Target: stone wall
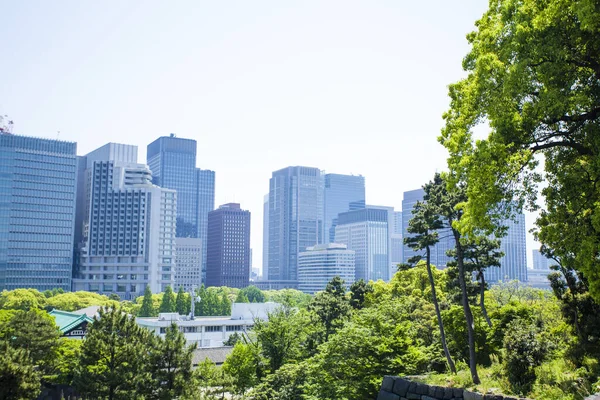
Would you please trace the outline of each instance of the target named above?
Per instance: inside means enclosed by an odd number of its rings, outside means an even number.
[[[381,388],[377,400],[516,400],[519,398],[515,397],[493,394],[483,394],[472,392],[459,388],[452,388],[429,385],[415,382],[399,377],[385,376],[383,380]]]

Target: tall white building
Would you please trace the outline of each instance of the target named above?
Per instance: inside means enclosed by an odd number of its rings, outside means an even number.
[[[352,250],[348,250],[345,244],[330,243],[326,245],[320,245],[309,247],[304,251],[299,253],[298,260],[298,289],[303,292],[312,294],[319,291],[323,291],[328,283],[335,277],[338,276],[343,279],[348,287],[354,283],[355,279],[355,252]]]
[[[114,293],[125,299],[132,299],[142,294],[147,284],[155,294],[164,290],[168,284],[173,286],[175,275],[176,190],[163,189],[152,184],[152,175],[146,164],[137,164],[137,146],[110,143],[82,157],[80,172],[84,173],[83,186],[77,189],[86,193],[78,198],[76,223],[81,224],[77,260],[76,277],[73,281],[73,289],[109,294]]]
[[[192,288],[201,286],[202,280],[202,270],[203,248],[201,238],[188,238],[178,237],[175,241],[176,252],[175,261],[176,266],[175,279],[175,290],[182,286],[185,292],[189,292]]]
[[[365,281],[382,279],[387,282],[390,278],[389,232],[388,223],[388,210],[384,209],[367,208],[339,214],[338,223],[335,229],[335,243],[347,244],[348,250],[355,250],[355,280],[364,279]]]

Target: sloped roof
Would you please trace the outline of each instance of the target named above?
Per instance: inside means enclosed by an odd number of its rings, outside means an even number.
[[[76,314],[76,313],[57,310],[52,310],[49,314],[55,318],[56,323],[63,334],[67,333],[78,326],[83,322],[90,323],[94,321],[85,314]]]
[[[89,306],[79,310],[73,311],[73,314],[80,314],[78,315],[84,314],[91,318],[98,315],[98,310],[103,307],[101,306]]]
[[[207,358],[217,365],[223,364],[227,356],[232,352],[233,348],[232,346],[223,346],[225,347],[202,348],[197,348],[193,353],[192,363],[195,367],[202,362]]]

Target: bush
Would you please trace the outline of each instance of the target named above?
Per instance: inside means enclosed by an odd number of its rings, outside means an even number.
[[[539,366],[543,362],[546,353],[545,344],[538,339],[538,327],[521,319],[517,319],[507,324],[507,330],[504,337],[504,366],[506,375],[511,385],[511,389],[516,393],[529,393],[536,378],[535,368]]]

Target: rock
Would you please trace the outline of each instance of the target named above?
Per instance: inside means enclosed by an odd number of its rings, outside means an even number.
[[[427,395],[423,395],[421,398],[421,400],[437,400],[439,399],[435,399],[434,397],[431,397]]]
[[[502,400],[505,398],[501,395],[493,394],[485,394],[483,397],[484,400]]]
[[[463,396],[464,400],[483,400],[483,395],[479,393],[472,392],[465,390],[463,392]]]
[[[421,400],[421,395],[419,394],[409,392],[406,396],[407,399],[410,400]]]
[[[377,400],[400,400],[400,396],[397,395],[383,390],[381,390],[378,395]]]
[[[460,388],[453,388],[453,397],[456,398],[462,398],[463,396],[464,389]]]
[[[443,387],[436,387],[435,396],[438,399],[443,399],[444,397],[445,392],[445,388]]]
[[[393,393],[394,393],[402,397],[405,397],[408,391],[409,386],[410,382],[402,378],[396,378],[393,387]]]
[[[393,387],[394,383],[394,377],[390,376],[384,376],[384,378],[382,382],[381,390],[387,391],[388,392],[392,392]]]
[[[446,400],[451,400],[454,396],[453,389],[451,388],[446,387],[445,389],[444,387],[444,394],[443,399]]]
[[[429,390],[429,386],[425,384],[421,383],[417,383],[417,384],[416,388],[414,392],[421,395],[427,395]]]

